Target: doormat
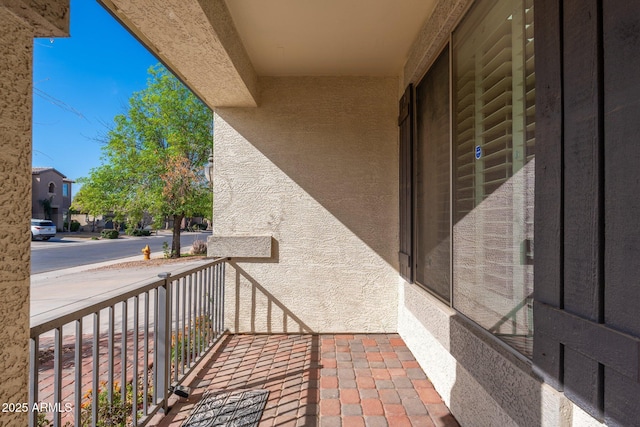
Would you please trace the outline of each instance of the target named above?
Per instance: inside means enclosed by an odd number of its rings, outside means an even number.
[[[184,427],[257,427],[267,402],[269,391],[261,389],[259,390],[249,390],[217,391],[207,390],[200,401],[196,405],[192,413],[189,417],[181,426]]]

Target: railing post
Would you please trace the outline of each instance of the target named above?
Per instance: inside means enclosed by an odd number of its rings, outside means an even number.
[[[38,400],[39,384],[39,336],[35,336],[30,339],[30,373],[29,396],[29,427],[37,427],[37,411],[31,411]]]
[[[62,405],[62,343],[63,339],[62,336],[63,328],[62,326],[55,329],[54,340],[55,338],[54,349],[54,390],[53,401],[54,405]],[[53,423],[54,427],[61,427],[61,411],[55,411],[53,415]]]
[[[83,319],[82,317],[76,320],[76,333],[75,356],[74,360],[75,368],[74,403],[75,401],[74,410],[74,420],[76,424],[81,424],[82,408],[82,380],[83,348]]]
[[[220,263],[220,279],[218,284],[219,286],[219,297],[218,301],[219,319],[219,328],[218,333],[220,336],[225,329],[224,318],[225,320],[225,278],[226,280],[225,274],[226,262]]]
[[[158,341],[156,346],[158,364],[157,371],[156,385],[158,392],[158,398],[162,403],[162,412],[168,413],[168,404],[169,386],[171,341],[170,308],[170,283],[169,278],[172,273],[162,273],[157,276],[164,280],[164,284],[157,289],[158,307],[158,324],[156,324]]]

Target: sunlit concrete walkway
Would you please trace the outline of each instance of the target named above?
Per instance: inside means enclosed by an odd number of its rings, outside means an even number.
[[[459,426],[401,338],[394,334],[359,335],[228,335],[191,382],[193,391],[189,399],[181,399],[161,422],[160,426],[180,426],[187,418],[206,390],[269,389],[269,397],[259,427],[284,426],[318,426],[325,427],[378,426],[401,427]]]

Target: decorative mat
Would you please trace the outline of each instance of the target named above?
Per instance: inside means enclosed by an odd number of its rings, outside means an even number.
[[[181,426],[184,427],[257,427],[265,407],[269,393],[268,390],[258,389],[260,390],[245,390],[221,391],[207,390],[200,401],[196,405],[193,411],[189,417]]]

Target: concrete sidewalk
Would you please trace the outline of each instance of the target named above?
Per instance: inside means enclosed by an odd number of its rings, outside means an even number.
[[[136,256],[116,260],[31,275],[30,316],[32,326],[48,321],[108,298],[142,286],[147,283],[158,280],[158,274],[168,272],[174,275],[211,261],[212,259],[185,260],[181,262],[137,267],[117,268],[117,264],[141,260],[143,256]],[[107,269],[99,269],[107,266],[114,266]]]

